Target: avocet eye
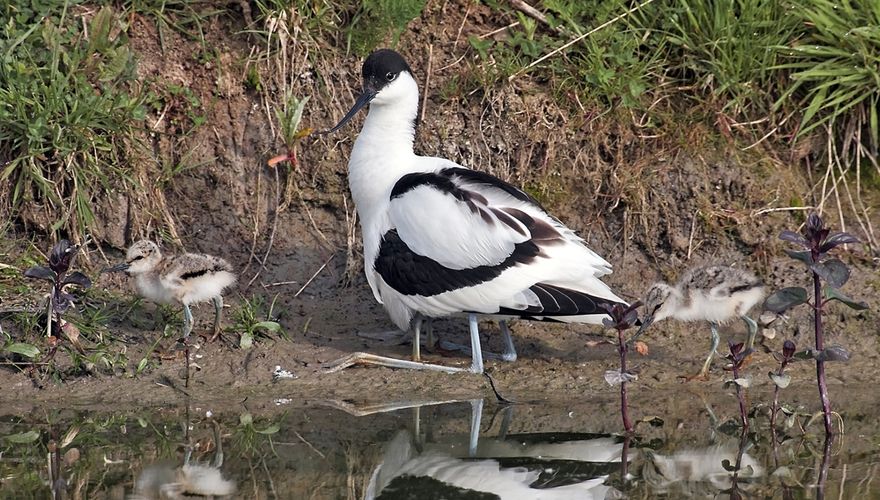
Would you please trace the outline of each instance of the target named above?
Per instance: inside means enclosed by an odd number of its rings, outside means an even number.
[[[393,81],[396,78],[397,74],[392,72],[388,72],[385,76],[386,80],[389,82]]]

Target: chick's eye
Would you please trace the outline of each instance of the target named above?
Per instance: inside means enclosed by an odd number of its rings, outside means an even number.
[[[396,73],[391,72],[387,72],[385,76],[386,80],[389,82],[393,81],[396,77],[397,76]]]

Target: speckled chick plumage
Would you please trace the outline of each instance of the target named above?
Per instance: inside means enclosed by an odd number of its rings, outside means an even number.
[[[144,297],[159,303],[180,303],[186,305],[207,301],[222,295],[223,291],[237,280],[232,267],[225,259],[209,255],[189,253],[164,258],[155,242],[142,240],[133,244],[126,253],[127,273],[135,277],[137,292]]]
[[[685,273],[674,287],[664,283],[657,283],[650,288],[645,299],[645,307],[655,321],[672,318],[682,321],[706,321],[722,324],[743,316],[765,297],[765,289],[761,280],[748,270],[726,266],[713,265],[694,268]]]

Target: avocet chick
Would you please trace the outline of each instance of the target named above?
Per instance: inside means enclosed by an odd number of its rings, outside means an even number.
[[[212,341],[218,337],[220,332],[220,317],[223,305],[222,292],[236,281],[236,277],[232,272],[232,266],[225,260],[211,255],[187,253],[164,258],[155,242],[142,240],[133,244],[127,251],[125,262],[112,267],[109,271],[114,272],[123,271],[134,277],[137,290],[141,296],[158,303],[181,303],[184,309],[184,327],[183,340],[187,339],[193,327],[193,318],[189,305],[212,299],[215,309],[215,314]]]
[[[748,347],[753,347],[758,325],[746,315],[751,308],[763,299],[765,291],[762,281],[749,271],[725,266],[706,266],[692,269],[686,273],[674,287],[664,283],[656,283],[648,291],[644,301],[647,314],[636,337],[640,335],[651,323],[669,318],[687,322],[698,321],[707,321],[710,325],[712,339],[710,352],[700,372],[692,378],[706,378],[711,362],[719,343],[718,324],[724,324],[737,317],[746,323],[749,332]]]

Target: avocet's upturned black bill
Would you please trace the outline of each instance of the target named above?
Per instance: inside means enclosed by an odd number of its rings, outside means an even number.
[[[409,67],[400,55],[388,49],[372,53],[363,65],[364,93],[333,131],[347,122],[360,109],[369,103],[369,112],[352,149],[348,165],[349,185],[362,228],[366,277],[376,298],[399,328],[417,332],[421,319],[461,315],[468,316],[472,355],[471,372],[484,371],[478,328],[478,316],[600,324],[607,315],[603,305],[624,302],[599,278],[612,272],[610,264],[586,246],[583,240],[549,213],[530,194],[487,173],[469,169],[443,158],[419,156],[414,153],[415,122],[419,107],[419,88]],[[507,359],[515,359],[512,343],[505,341]],[[385,365],[412,368],[413,363]]]
[[[364,107],[370,103],[383,88],[395,81],[402,72],[408,72],[411,76],[411,71],[405,60],[395,51],[388,49],[381,49],[371,53],[365,61],[362,69],[363,89],[361,94],[352,107],[336,126],[324,132],[328,134],[335,132],[344,125]]]

